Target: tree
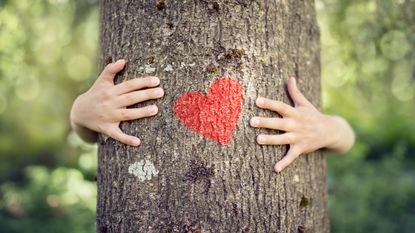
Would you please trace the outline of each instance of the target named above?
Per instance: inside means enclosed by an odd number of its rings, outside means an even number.
[[[160,111],[156,117],[138,121],[126,122],[121,125],[123,132],[141,137],[142,145],[136,148],[121,144],[109,138],[101,137],[99,151],[97,223],[97,232],[328,232],[326,170],[324,156],[319,152],[302,156],[280,174],[272,172],[273,164],[284,156],[287,146],[259,146],[255,141],[255,136],[258,132],[249,126],[249,119],[254,115],[270,115],[274,114],[254,108],[254,101],[259,95],[290,102],[284,90],[284,80],[291,75],[298,77],[299,86],[311,102],[320,108],[320,80],[319,37],[313,1],[222,0],[140,1],[103,0],[101,6],[101,65],[110,60],[124,58],[128,59],[128,66],[116,79],[117,83],[130,79],[147,75],[158,76],[166,93],[164,98],[157,101]]]

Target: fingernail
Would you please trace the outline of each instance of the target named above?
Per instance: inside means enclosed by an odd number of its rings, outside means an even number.
[[[133,140],[135,141],[132,143],[136,146],[140,145],[141,141],[141,140],[137,138]]]
[[[293,83],[296,84],[296,78],[295,77],[291,77],[292,80],[293,78]]]
[[[257,126],[259,123],[259,119],[257,117],[253,117],[251,120],[251,126]]]
[[[155,114],[159,111],[158,110],[157,106],[153,105],[148,107],[148,112],[151,114]]]
[[[160,88],[156,90],[155,93],[156,96],[159,97],[163,96],[164,93],[163,89]]]
[[[122,62],[126,62],[125,61],[124,59],[120,59],[116,61],[117,64]]]
[[[265,99],[261,97],[257,98],[257,102],[256,100],[257,105],[263,105],[265,103]]]
[[[274,169],[274,170],[276,173],[280,173],[281,169],[279,166],[275,166]]]
[[[152,77],[151,79],[151,83],[154,85],[158,85],[160,82],[159,78],[155,77]]]
[[[265,140],[263,136],[262,135],[258,135],[257,137],[257,141],[260,145],[261,144],[265,143]]]

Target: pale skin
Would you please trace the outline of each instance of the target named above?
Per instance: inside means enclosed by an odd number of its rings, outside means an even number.
[[[73,130],[86,142],[96,142],[98,138],[98,132],[106,135],[125,144],[133,146],[139,146],[141,142],[139,138],[123,133],[119,127],[120,123],[123,121],[140,119],[156,115],[159,108],[155,105],[151,105],[140,108],[127,108],[125,107],[152,99],[156,99],[160,98],[164,95],[164,91],[161,87],[157,87],[161,81],[156,77],[147,77],[134,79],[114,85],[114,76],[123,69],[126,63],[125,59],[117,61],[106,66],[96,81],[88,91],[80,95],[74,102],[71,111],[70,117]]]
[[[280,101],[273,100],[260,97],[256,100],[256,104],[259,108],[271,110],[281,115],[283,118],[275,117],[270,118],[260,117],[253,117],[250,121],[251,126],[257,128],[264,128],[285,131],[281,134],[265,135],[261,134],[257,136],[257,143],[263,145],[290,145],[288,152],[282,159],[275,164],[274,171],[278,173],[284,169],[302,154],[312,152],[324,148],[328,149],[340,154],[347,152],[353,145],[355,140],[355,136],[353,131],[349,124],[342,117],[326,115],[318,111],[304,96],[297,87],[295,78],[291,77],[288,81],[287,85],[289,94],[294,103],[294,107]]]
[[[114,85],[114,76],[124,68],[126,61],[122,59],[107,65],[89,90],[79,96],[73,103],[70,116],[72,129],[85,141],[93,143],[97,141],[99,132],[105,134],[125,144],[132,146],[138,146],[142,143],[139,138],[123,133],[119,127],[121,121],[136,120],[153,116],[158,113],[157,105],[150,105],[139,108],[128,108],[126,107],[149,100],[163,98],[164,90],[159,86],[160,80],[156,77],[145,77],[130,80]],[[257,128],[264,128],[283,131],[283,133],[266,135],[261,134],[257,136],[257,143],[261,145],[290,145],[290,148],[284,158],[277,162],[274,167],[275,172],[279,173],[301,155],[324,148],[340,153],[345,153],[353,146],[355,138],[354,132],[348,123],[342,117],[326,115],[318,111],[304,96],[297,88],[295,78],[290,78],[287,85],[290,96],[294,103],[294,107],[279,101],[259,97],[256,101],[256,105],[260,108],[274,111],[283,117],[268,118],[255,116],[250,121],[251,126]]]

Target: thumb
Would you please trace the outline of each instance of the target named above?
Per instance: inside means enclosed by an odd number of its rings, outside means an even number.
[[[132,146],[139,146],[141,143],[140,139],[139,139],[136,137],[129,135],[125,134],[118,126],[115,126],[108,130],[108,131],[106,134],[110,137],[121,142],[122,143]]]
[[[286,155],[278,162],[276,163],[274,167],[274,171],[278,173],[280,172],[293,162],[301,154],[297,147],[290,145],[290,148]]]
[[[101,73],[98,79],[104,81],[108,81],[113,82],[115,75],[122,70],[123,70],[126,64],[126,62],[124,59],[120,59],[114,63],[111,63],[107,65]]]
[[[296,84],[296,79],[293,77],[291,77],[288,81],[287,87],[290,96],[294,102],[295,106],[302,105],[306,105],[310,104],[310,103],[299,90]]]

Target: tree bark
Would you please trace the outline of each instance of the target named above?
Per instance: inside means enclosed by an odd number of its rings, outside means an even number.
[[[159,77],[165,92],[165,98],[143,104],[157,103],[160,110],[156,117],[123,123],[120,129],[129,134],[138,136],[143,144],[137,148],[124,145],[110,138],[101,137],[99,151],[97,221],[97,232],[329,232],[327,205],[326,167],[324,155],[320,152],[300,156],[292,165],[279,174],[272,172],[273,165],[284,156],[289,146],[260,146],[255,141],[255,137],[259,132],[278,133],[267,130],[257,130],[249,126],[249,120],[253,115],[278,116],[273,112],[261,110],[254,106],[258,95],[290,103],[284,84],[288,77],[296,76],[301,90],[316,107],[321,108],[320,95],[320,81],[319,34],[313,1],[245,0],[164,0],[150,1],[102,0],[101,5],[101,67],[110,60],[125,58],[128,62],[126,69],[116,77],[116,83],[135,78],[151,75]],[[177,100],[186,92],[197,92],[206,93],[219,77],[230,77],[239,81],[242,87],[243,100],[236,128],[229,143],[220,143],[205,137],[188,128],[177,118],[174,109]]]

